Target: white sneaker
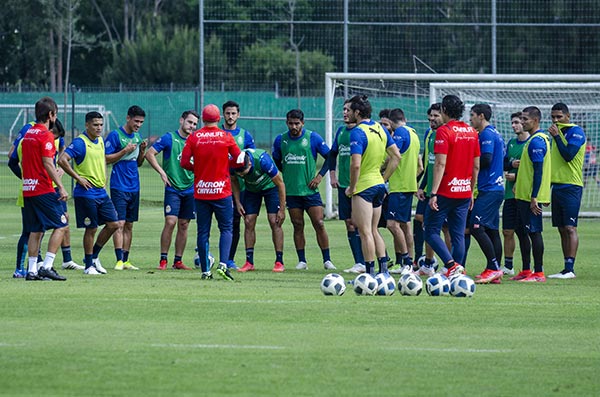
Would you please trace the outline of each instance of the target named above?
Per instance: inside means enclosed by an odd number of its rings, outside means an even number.
[[[564,270],[556,274],[554,274],[547,276],[548,278],[559,279],[572,279],[576,278],[575,272],[569,271]]]
[[[400,274],[402,275],[412,273],[412,266],[410,265],[405,265],[403,266],[395,266],[393,269],[389,270],[389,273],[392,274]]]
[[[84,270],[84,274],[89,275],[100,275],[100,274],[96,269],[96,268],[92,266]]]
[[[515,273],[514,269],[510,269],[505,267],[506,266],[502,266],[501,269],[504,275],[509,275],[513,276]]]
[[[62,265],[62,269],[69,270],[83,270],[85,269],[84,266],[79,265],[73,261],[68,261],[70,262],[63,262]]]
[[[344,272],[347,273],[361,274],[366,272],[366,266],[360,263],[356,263],[355,265],[348,269],[345,269]]]
[[[325,270],[335,270],[337,269],[334,265],[330,260],[326,261],[325,261],[323,265]]]
[[[93,259],[93,264],[96,270],[101,274],[107,274],[107,272],[105,268],[102,265],[98,257],[97,259]]]
[[[419,269],[418,273],[419,275],[423,275],[429,277],[433,276],[435,272],[434,268],[431,266],[421,266]]]
[[[307,270],[308,268],[307,263],[303,261],[299,261],[295,268],[298,270]]]

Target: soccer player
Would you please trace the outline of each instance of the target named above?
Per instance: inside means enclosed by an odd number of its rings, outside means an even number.
[[[286,203],[294,231],[294,242],[299,262],[295,268],[299,270],[304,270],[308,268],[305,252],[304,219],[304,210],[308,214],[317,237],[317,241],[323,257],[323,265],[326,270],[332,270],[336,269],[330,259],[329,240],[323,221],[324,215],[321,197],[318,191],[318,186],[328,169],[328,164],[326,160],[319,172],[315,177],[317,153],[327,160],[329,149],[320,134],[304,129],[304,113],[299,109],[293,109],[288,112],[286,116],[287,131],[277,136],[272,146],[272,157],[278,167],[282,172],[287,194]]]
[[[541,112],[537,107],[529,106],[522,110],[521,121],[524,130],[528,132],[531,136],[525,144],[520,161],[515,186],[515,197],[517,201],[517,209],[518,217],[517,228],[524,228],[532,249],[534,264],[534,272],[529,268],[527,263],[523,263],[523,271],[510,279],[525,282],[545,282],[546,280],[543,269],[543,262],[544,246],[542,234],[543,228],[541,205],[550,203],[550,184],[551,156],[549,139],[539,125],[541,118]]]
[[[244,149],[245,155],[244,167],[234,172],[245,181],[246,191],[242,202],[240,198],[239,189],[234,189],[234,196],[237,212],[244,217],[245,229],[244,233],[246,254],[246,263],[237,271],[241,272],[254,271],[254,248],[256,240],[255,228],[257,219],[263,199],[266,207],[268,220],[272,233],[272,239],[275,250],[275,262],[272,272],[283,272],[285,269],[283,261],[283,255],[284,237],[282,227],[285,216],[285,185],[282,177],[270,155],[262,149]],[[238,179],[231,179],[234,185],[238,183]]]
[[[350,175],[350,183],[346,191],[346,195],[352,198],[352,221],[360,232],[362,249],[367,273],[374,275],[375,258],[379,261],[379,273],[388,273],[385,243],[377,228],[381,214],[381,206],[386,193],[385,184],[396,169],[400,160],[400,153],[388,131],[378,123],[371,120],[372,108],[368,98],[362,95],[357,95],[350,99],[348,106],[344,106],[344,118],[351,123],[355,123],[356,127],[352,129],[350,139],[351,154]],[[386,152],[390,158],[382,177],[380,169],[385,159]]]
[[[226,102],[222,105],[223,119],[222,129],[233,136],[240,150],[251,148],[256,148],[253,137],[250,132],[238,126],[237,122],[240,116],[240,108],[238,103],[230,100]],[[234,211],[233,228],[233,234],[230,254],[227,263],[227,267],[231,269],[237,269],[235,262],[235,256],[240,238],[240,229],[241,217],[238,211]],[[243,180],[238,178],[240,189],[240,199],[244,202],[245,186]]]
[[[189,222],[195,217],[193,188],[194,176],[192,171],[182,168],[179,161],[184,146],[187,139],[196,129],[199,118],[198,113],[192,109],[183,112],[179,120],[179,129],[165,134],[156,141],[146,152],[145,156],[147,161],[159,174],[165,186],[164,197],[164,211],[165,221],[160,240],[160,249],[159,270],[166,270],[168,261],[168,253],[171,243],[173,232],[177,224],[177,231],[175,241],[175,253],[172,268],[180,270],[193,270],[181,262],[187,241]],[[155,156],[162,151],[162,168]]]
[[[579,242],[577,230],[578,216],[582,198],[583,180],[583,166],[586,148],[586,136],[584,130],[579,126],[570,122],[570,111],[565,103],[556,103],[551,109],[552,124],[548,130],[553,139],[551,160],[552,178],[551,176],[552,191],[551,195],[552,221],[553,226],[558,228],[561,240],[561,244],[564,257],[564,269],[556,274],[549,275],[548,278],[568,279],[575,278],[574,266]]]
[[[480,153],[478,135],[474,129],[460,120],[464,111],[464,103],[455,95],[446,95],[443,99],[441,108],[444,124],[437,129],[434,147],[435,159],[430,200],[425,213],[425,238],[443,262],[446,269],[445,275],[448,277],[455,274],[464,272],[464,268],[458,261],[464,257],[464,233],[466,225],[468,211],[472,204],[474,187],[477,182]],[[446,219],[453,247],[451,253],[440,236],[441,227]],[[427,275],[432,275],[434,271],[432,266],[426,265]]]
[[[49,97],[44,97],[34,104],[37,123],[28,130],[21,142],[21,158],[24,204],[24,215],[23,219],[26,230],[29,234],[28,245],[28,272],[25,278],[29,281],[48,280],[64,281],[66,278],[58,274],[53,267],[56,252],[62,241],[68,224],[61,202],[67,200],[68,195],[62,184],[54,162],[56,151],[54,135],[50,132],[56,120],[58,109],[55,101]],[[53,230],[48,242],[48,248],[42,266],[38,269],[38,253],[42,237],[45,231],[53,228]],[[54,189],[53,184],[58,188],[58,192]]]
[[[504,180],[503,176],[504,156],[504,141],[494,126],[490,124],[493,109],[487,104],[477,104],[471,107],[470,116],[470,124],[479,134],[480,156],[480,168],[477,181],[478,194],[473,206],[469,222],[470,233],[478,243],[487,260],[486,268],[476,279],[475,283],[500,283],[503,275],[500,265],[502,257],[502,243],[499,231],[499,218],[500,210],[504,197]]]
[[[412,271],[413,260],[412,256],[414,247],[412,231],[410,226],[413,197],[417,190],[417,176],[422,170],[422,164],[419,157],[420,143],[415,130],[407,125],[403,109],[390,109],[389,116],[393,132],[392,137],[398,148],[401,155],[400,163],[389,179],[389,191],[387,208],[384,214],[386,221],[386,226],[393,236],[396,258],[395,263],[397,267],[390,269],[390,273],[406,274]]]
[[[103,126],[103,117],[98,111],[87,112],[85,119],[86,131],[75,138],[59,159],[59,166],[77,182],[73,193],[75,204],[77,228],[85,228],[83,239],[85,269],[84,274],[91,275],[106,274],[106,270],[101,265],[98,258],[100,251],[119,226],[115,208],[105,189],[106,183],[105,148],[102,136]],[[94,240],[98,227],[105,224],[98,236],[94,244]],[[69,162],[73,158],[73,167]]]
[[[346,195],[345,191],[350,182],[350,161],[351,157],[350,148],[350,132],[357,124],[351,123],[347,120],[348,112],[344,110],[344,121],[345,125],[339,127],[334,138],[328,159],[331,186],[338,191],[338,207],[339,219],[344,220],[347,233],[348,240],[355,264],[343,272],[359,274],[365,272],[364,257],[363,259],[360,236],[358,231],[352,222],[352,215],[351,198]],[[344,104],[344,108],[350,106],[347,99]],[[339,162],[339,173],[335,170]]]
[[[514,235],[517,234],[522,259],[522,263],[527,263],[530,267],[531,248],[529,240],[524,229],[516,231],[517,213],[517,204],[514,193],[514,186],[519,165],[524,146],[530,136],[528,132],[523,130],[521,122],[521,112],[511,113],[511,126],[517,137],[510,138],[506,146],[506,153],[504,157],[505,183],[505,188],[504,201],[502,213],[502,220],[504,243],[504,265],[502,268],[504,274],[514,276],[514,272],[513,257],[515,249],[515,240]]]
[[[119,223],[119,229],[113,234],[113,241],[115,249],[116,261],[115,270],[138,270],[138,268],[132,265],[129,260],[129,252],[131,248],[133,227],[133,223],[138,221],[140,192],[139,173],[138,169],[143,163],[147,142],[143,140],[138,132],[145,120],[145,113],[143,109],[136,105],[129,107],[125,124],[107,135],[105,146],[107,164],[112,164],[112,168],[110,180],[110,195],[118,215]]]
[[[232,168],[238,168],[244,165],[245,154],[241,152],[232,136],[218,127],[220,116],[219,108],[213,104],[208,104],[202,111],[202,119],[204,126],[190,135],[187,139],[181,155],[180,163],[183,168],[194,172],[194,192],[197,226],[197,244],[202,274],[202,279],[213,279],[210,268],[208,254],[209,237],[213,212],[217,220],[220,232],[219,247],[220,262],[216,271],[224,280],[234,281],[226,264],[230,253],[232,236],[233,201],[231,188],[229,155],[232,159]]]

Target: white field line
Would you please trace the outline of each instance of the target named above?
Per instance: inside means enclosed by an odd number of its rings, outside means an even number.
[[[256,345],[245,345],[223,344],[151,344],[152,347],[165,348],[172,348],[195,349],[245,349],[268,350],[279,350],[286,348],[282,346]]]
[[[483,349],[461,348],[434,348],[412,347],[399,347],[397,348],[393,347],[389,347],[385,349],[387,350],[410,351],[438,352],[459,353],[511,353],[514,351],[510,349]]]
[[[23,343],[10,343],[0,342],[0,347],[22,347],[26,345]]]

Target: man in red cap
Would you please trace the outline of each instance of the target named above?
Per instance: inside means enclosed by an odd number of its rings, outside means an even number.
[[[202,274],[202,279],[211,279],[212,275],[208,259],[209,237],[213,212],[215,214],[220,232],[219,246],[220,262],[216,272],[226,280],[232,281],[233,279],[226,265],[230,250],[232,238],[233,205],[230,176],[230,166],[234,168],[243,167],[245,155],[241,152],[231,134],[220,129],[217,125],[220,120],[220,109],[213,104],[209,104],[202,110],[202,119],[204,126],[190,135],[186,142],[182,152],[180,163],[182,167],[194,171],[194,190],[197,224],[197,244]]]

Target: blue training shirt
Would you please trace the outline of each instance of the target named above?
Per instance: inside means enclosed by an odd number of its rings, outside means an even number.
[[[139,173],[136,159],[128,160],[122,159],[112,164],[112,169],[110,179],[110,188],[126,192],[139,192],[140,188]],[[118,131],[115,130],[110,132],[105,141],[105,152],[107,155],[116,153],[122,150],[124,147],[121,143]],[[121,132],[130,138],[134,138],[137,133],[129,134],[126,133],[123,127],[120,127]]]
[[[503,139],[494,126],[489,125],[479,133],[480,151],[482,156],[487,153],[492,155],[492,160],[489,168],[481,168],[478,177],[477,185],[479,191],[504,191],[503,180],[503,164],[505,147]]]
[[[411,141],[410,132],[403,126],[396,128],[392,137],[398,148],[401,154],[405,153],[409,149]]]

